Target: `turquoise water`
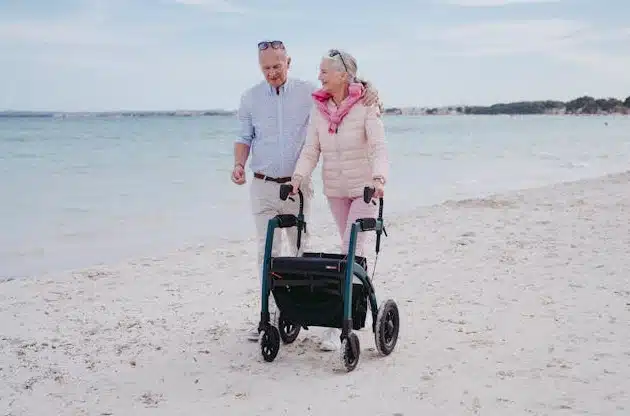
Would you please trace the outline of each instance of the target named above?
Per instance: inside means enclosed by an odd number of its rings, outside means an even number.
[[[215,243],[222,239],[252,238],[255,229],[250,214],[247,188],[233,185],[229,179],[232,162],[232,144],[238,127],[233,117],[166,118],[0,119],[0,230],[0,277],[23,276],[117,261],[138,256],[160,254],[190,245]],[[504,116],[475,116],[385,117],[392,168],[387,194],[387,212],[402,212],[420,205],[438,203],[446,199],[471,197],[501,191],[589,177],[630,169],[630,117]],[[317,203],[324,209],[315,211],[323,219],[329,214],[319,192]],[[317,190],[320,185],[318,168],[315,174]]]

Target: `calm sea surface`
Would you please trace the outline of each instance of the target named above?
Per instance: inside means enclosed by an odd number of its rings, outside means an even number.
[[[0,119],[0,277],[15,277],[118,261],[137,256],[162,254],[185,246],[253,237],[254,229],[249,210],[248,188],[234,186],[229,179],[232,162],[232,145],[237,126],[233,117],[164,118],[59,119]],[[387,212],[403,213],[408,209],[449,199],[478,196],[494,192],[578,179],[630,169],[630,117],[509,116],[471,116],[385,117],[391,157],[391,177],[387,192]],[[319,206],[314,221],[329,215],[321,194],[319,167],[315,173]]]

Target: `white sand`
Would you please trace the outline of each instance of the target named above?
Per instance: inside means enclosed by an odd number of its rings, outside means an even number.
[[[401,308],[402,327],[397,350],[388,358],[377,357],[371,332],[361,331],[362,358],[355,372],[341,373],[331,370],[338,354],[318,352],[316,342],[321,328],[302,333],[294,345],[282,347],[275,363],[263,363],[257,343],[242,342],[242,331],[259,316],[254,244],[189,249],[161,258],[31,280],[0,282],[0,415],[324,415],[328,412],[355,411],[363,415],[630,415],[630,172],[609,177],[475,200],[451,202],[388,220],[390,236],[385,238],[376,278],[378,300],[393,297]],[[327,238],[316,240],[319,249],[335,246],[333,228],[316,228],[310,229]]]

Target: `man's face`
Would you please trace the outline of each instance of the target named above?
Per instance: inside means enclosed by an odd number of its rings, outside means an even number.
[[[286,50],[269,48],[259,53],[259,61],[261,69],[268,83],[274,87],[279,87],[285,83],[287,79],[287,75],[290,62],[290,58],[286,54]]]

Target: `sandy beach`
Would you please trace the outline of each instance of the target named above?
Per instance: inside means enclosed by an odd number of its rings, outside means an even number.
[[[630,415],[630,172],[601,178],[503,194],[482,199],[451,201],[390,218],[385,210],[389,236],[384,239],[375,278],[378,300],[393,298],[399,305],[402,324],[397,348],[390,357],[378,357],[371,331],[359,331],[362,353],[358,368],[350,374],[332,370],[338,354],[317,351],[319,328],[303,331],[294,345],[282,346],[275,363],[264,363],[257,344],[243,341],[243,331],[257,320],[259,300],[254,240],[235,242],[219,247],[192,247],[163,257],[139,259],[116,265],[0,283],[0,414],[8,416],[74,415],[320,415],[340,411],[369,415]],[[337,240],[332,224],[310,224],[316,250],[334,250]]]

